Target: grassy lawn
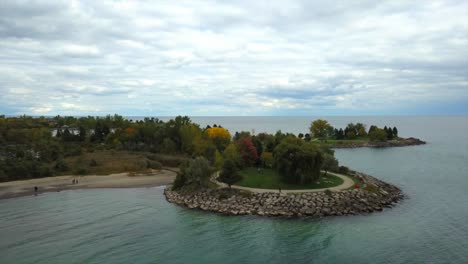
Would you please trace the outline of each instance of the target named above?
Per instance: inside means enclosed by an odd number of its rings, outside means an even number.
[[[327,188],[337,186],[343,183],[343,181],[341,178],[328,174],[326,178],[322,175],[318,183],[314,182],[306,185],[286,184],[280,181],[280,176],[275,170],[269,169],[264,169],[262,173],[259,173],[256,168],[247,168],[240,171],[239,173],[242,177],[242,180],[236,183],[236,185],[255,188],[272,189],[277,189],[280,187],[285,190],[292,189],[312,189]]]

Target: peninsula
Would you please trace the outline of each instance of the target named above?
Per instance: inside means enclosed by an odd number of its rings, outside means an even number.
[[[240,130],[233,135],[221,125],[201,127],[189,118],[180,116],[165,122],[156,118],[133,120],[114,115],[103,117],[10,117],[0,116],[0,183],[0,199],[43,192],[85,188],[112,188],[166,185],[172,182],[164,191],[168,201],[188,207],[234,215],[249,214],[276,216],[321,216],[354,214],[379,210],[392,205],[403,197],[399,188],[370,176],[339,165],[332,148],[347,147],[390,147],[423,144],[421,140],[412,138],[406,139],[399,137],[397,128],[370,126],[369,131],[362,123],[350,124],[344,129],[333,128],[326,120],[314,120],[309,127],[310,133],[296,135],[279,131],[273,134],[265,133],[253,134]]]

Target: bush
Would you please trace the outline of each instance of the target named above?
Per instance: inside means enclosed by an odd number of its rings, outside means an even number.
[[[65,157],[74,156],[78,156],[82,154],[82,150],[80,145],[76,144],[68,144],[64,146],[64,155]]]
[[[0,169],[0,182],[5,181],[7,181],[8,180],[8,176],[7,175],[4,171]]]
[[[58,171],[62,171],[60,172],[66,171],[70,168],[69,167],[67,163],[64,159],[60,158],[56,161],[55,169]]]
[[[338,170],[339,173],[342,174],[347,175],[349,172],[349,168],[345,166],[340,166]]]
[[[326,195],[331,196],[332,195],[332,191],[328,189],[327,188],[324,192]]]
[[[95,159],[91,159],[90,164],[89,162],[89,166],[94,167],[96,167],[98,165]]]
[[[39,176],[41,177],[45,177],[52,176],[53,174],[53,170],[47,165],[42,165],[38,168]]]
[[[176,190],[181,188],[181,187],[185,185],[186,179],[183,173],[177,173],[177,175],[174,181],[172,186],[172,190]]]
[[[183,162],[187,161],[187,159],[182,157],[166,155],[162,154],[149,154],[146,156],[149,160],[161,162],[162,165],[170,167],[176,167],[180,166]]]
[[[85,175],[89,173],[89,170],[83,167],[80,167],[76,169],[74,173],[78,175]]]
[[[147,160],[147,168],[159,170],[162,169],[162,164],[160,162],[151,160]]]
[[[379,188],[376,186],[372,184],[367,184],[363,189],[370,192],[375,193],[379,193]]]

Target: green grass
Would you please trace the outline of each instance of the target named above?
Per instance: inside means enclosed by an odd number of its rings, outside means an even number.
[[[239,173],[242,177],[242,180],[236,183],[236,185],[247,187],[255,188],[272,189],[277,189],[280,187],[285,190],[296,189],[312,189],[327,188],[337,186],[343,183],[343,180],[340,178],[329,174],[324,178],[323,173],[318,183],[316,182],[304,185],[288,184],[281,182],[280,177],[277,171],[270,169],[264,169],[262,173],[259,173],[256,168],[247,168],[240,171]]]

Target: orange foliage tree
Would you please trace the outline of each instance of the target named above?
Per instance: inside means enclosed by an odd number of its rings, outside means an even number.
[[[228,144],[230,143],[231,139],[231,135],[227,129],[220,127],[211,127],[213,128],[208,128],[206,131],[208,138],[211,139],[216,146],[219,151],[223,151]]]

